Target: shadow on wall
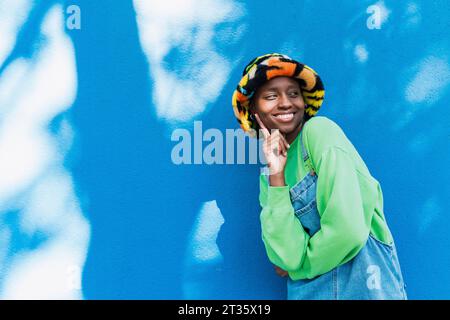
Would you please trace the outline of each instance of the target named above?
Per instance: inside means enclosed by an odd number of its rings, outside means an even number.
[[[73,171],[89,204],[86,208],[92,225],[92,239],[83,280],[87,298],[115,297],[120,298],[285,298],[285,288],[282,280],[275,276],[264,252],[259,230],[258,178],[259,169],[255,166],[193,166],[175,166],[169,159],[173,143],[167,133],[174,126],[158,118],[155,111],[165,107],[155,104],[155,87],[157,79],[151,74],[155,65],[149,64],[140,43],[132,4],[95,4],[79,1],[85,12],[95,12],[97,22],[87,20],[83,27],[90,31],[73,35],[79,63],[79,92],[73,115],[80,138],[80,151]],[[202,114],[176,126],[192,129],[192,120],[202,120],[204,128],[217,128],[221,130],[237,127],[230,104],[230,96],[241,74],[241,68],[252,58],[263,53],[281,51],[307,61],[322,73],[327,83],[331,83],[327,102],[320,114],[334,114],[361,152],[369,154],[367,162],[372,171],[392,185],[399,184],[382,175],[390,164],[373,158],[372,145],[384,142],[370,136],[363,140],[355,134],[367,118],[366,111],[382,97],[394,102],[384,95],[396,81],[404,81],[400,76],[390,82],[384,80],[390,66],[377,56],[385,50],[379,41],[386,41],[400,50],[398,42],[408,32],[404,30],[395,38],[395,26],[402,30],[403,20],[391,25],[387,23],[389,14],[410,8],[397,7],[389,9],[382,7],[384,33],[368,33],[366,8],[371,3],[346,5],[336,14],[334,8],[323,3],[279,1],[271,4],[271,10],[262,10],[256,2],[246,3],[245,30],[237,42],[214,39],[215,48],[230,61],[233,68],[216,101],[210,104]],[[222,262],[211,265],[197,263],[185,255],[192,230],[205,201],[216,201],[224,221],[217,238],[217,245],[223,258]],[[189,60],[191,46],[174,48],[159,61],[169,70],[185,77],[200,67],[182,64]],[[359,76],[369,69],[375,81],[386,85],[382,91],[364,85],[351,84],[352,92],[367,97],[367,101],[347,96],[347,72],[336,72],[343,63]],[[386,214],[395,235],[402,217],[393,215],[408,204],[393,201]],[[389,105],[383,105],[370,121],[375,122],[390,112]],[[393,65],[400,59],[395,51],[390,51],[386,57]],[[403,246],[401,238],[396,241],[403,250],[403,258],[411,248]],[[399,42],[412,50],[415,44]],[[390,123],[390,133],[395,132],[395,123]],[[400,93],[394,100],[403,101],[404,97]],[[335,109],[337,105],[342,106],[344,113]],[[411,154],[405,149],[405,159]],[[360,21],[359,31],[354,30]],[[310,12],[317,12],[313,19]],[[385,72],[378,72],[375,65]],[[405,270],[412,263],[407,261]]]
[[[278,281],[265,257],[259,232],[258,168],[245,166],[173,165],[171,158],[173,143],[167,133],[169,124],[157,118],[150,89],[155,85],[149,82],[148,66],[140,45],[134,10],[130,3],[120,2],[102,5],[98,2],[80,2],[84,17],[95,11],[95,22],[85,18],[82,32],[71,34],[75,45],[78,64],[79,90],[71,115],[79,140],[79,145],[74,151],[71,163],[73,173],[92,227],[92,237],[83,276],[83,287],[86,298],[169,299],[200,297],[209,299],[220,298],[283,298],[285,285]],[[205,202],[215,200],[225,220],[219,236],[218,245],[223,257],[222,263],[212,265],[194,263],[186,254],[192,230],[198,214]],[[204,128],[237,128],[230,104],[230,89],[239,76],[233,73],[233,84],[225,88],[217,103],[196,120],[202,120]],[[168,55],[167,65],[180,68],[177,53]],[[186,123],[184,127],[191,128],[191,123]]]
[[[89,224],[80,210],[71,175],[64,167],[64,158],[72,142],[72,132],[71,127],[64,115],[73,102],[76,92],[76,72],[72,43],[64,30],[64,20],[62,8],[58,1],[35,2],[31,1],[0,1],[0,28],[2,32],[0,49],[0,298],[7,299],[82,299],[80,288],[80,266],[84,264],[89,238]]]

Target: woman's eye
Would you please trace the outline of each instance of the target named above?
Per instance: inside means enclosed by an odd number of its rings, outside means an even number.
[[[297,97],[299,94],[299,92],[291,92],[289,95],[293,97]]]
[[[269,95],[265,96],[265,99],[270,100],[276,99],[276,95],[272,94],[273,95]]]

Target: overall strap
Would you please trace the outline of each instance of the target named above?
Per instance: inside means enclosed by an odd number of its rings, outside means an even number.
[[[310,158],[307,152],[307,150],[304,144],[303,135],[303,127],[300,133],[300,141],[302,152],[302,157],[305,164],[307,168],[311,175],[315,175],[315,171]]]

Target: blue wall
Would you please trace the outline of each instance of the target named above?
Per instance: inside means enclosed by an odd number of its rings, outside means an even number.
[[[50,43],[39,29],[55,7],[66,20],[71,14],[64,11],[71,4],[81,9],[81,30],[60,26],[61,36],[54,41],[68,41],[75,80],[65,100],[55,103],[60,106],[42,126],[52,145],[61,146],[51,156],[54,161],[17,188],[0,192],[0,265],[0,294],[5,298],[27,296],[28,292],[39,292],[40,285],[52,288],[46,297],[56,297],[64,291],[68,298],[167,299],[199,298],[210,299],[282,299],[286,298],[284,279],[278,277],[266,257],[260,235],[258,193],[259,165],[174,165],[171,158],[173,129],[184,128],[194,135],[194,121],[202,121],[203,130],[237,128],[230,103],[232,92],[240,78],[242,68],[252,57],[269,52],[283,52],[310,65],[321,75],[326,87],[325,103],[319,113],[336,121],[355,145],[384,192],[385,214],[395,239],[409,295],[411,299],[450,298],[450,261],[449,212],[450,113],[446,108],[450,101],[449,15],[450,5],[447,0],[385,1],[296,1],[208,1],[192,10],[179,3],[173,10],[155,1],[83,1],[29,1],[30,14],[21,24],[12,50],[0,60],[0,80],[7,81],[15,62],[24,59],[30,67],[41,64],[40,55]],[[15,282],[27,264],[32,267],[49,243],[75,243],[81,284],[71,287],[77,294],[58,289],[65,275],[78,277],[63,263],[55,263],[54,270],[62,270],[63,278],[45,274],[46,283],[29,281],[14,290]],[[70,202],[79,208],[71,223],[59,208],[45,227],[37,222],[48,206],[38,206],[31,219],[28,207],[42,179],[53,173],[58,167],[71,182]],[[19,98],[40,81],[23,80],[16,91],[0,86],[0,126],[6,128],[11,111],[20,108]],[[37,203],[59,202],[46,191],[38,193]],[[12,157],[0,148],[0,165]],[[45,93],[61,89],[52,85],[45,88]],[[80,220],[85,232],[76,232]],[[71,143],[65,144],[68,128]],[[47,81],[44,71],[38,78]],[[65,261],[60,254],[52,258]],[[55,181],[57,191],[61,180]]]

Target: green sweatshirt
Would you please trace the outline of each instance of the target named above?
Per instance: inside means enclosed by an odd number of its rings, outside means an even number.
[[[279,187],[268,186],[266,178],[260,175],[260,192],[259,199],[262,210],[260,217],[263,240],[269,260],[274,264],[287,271],[292,280],[310,279],[327,272],[355,257],[365,244],[370,231],[377,240],[391,245],[393,239],[384,217],[382,192],[378,181],[372,177],[366,165],[354,147],[337,124],[325,117],[314,117],[307,121],[302,129],[304,143],[317,175],[316,203],[320,217],[321,229],[311,237],[303,228],[294,211],[290,198],[289,190],[308,173],[307,168],[303,162],[299,134],[291,144],[285,170],[285,179],[287,186]]]

